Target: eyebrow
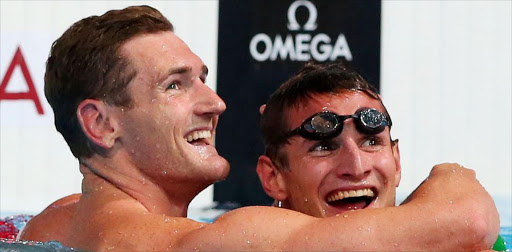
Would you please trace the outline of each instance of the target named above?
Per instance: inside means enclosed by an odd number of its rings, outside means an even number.
[[[165,79],[174,74],[181,74],[192,71],[192,67],[188,66],[181,66],[183,67],[172,68],[168,70],[166,75],[162,75],[159,79],[158,83],[162,83]],[[208,75],[208,68],[206,65],[202,65],[201,70],[201,75]]]
[[[173,74],[179,74],[187,72],[192,70],[192,67],[188,66],[184,66],[182,67],[174,68],[170,69],[167,75],[168,76],[172,75]],[[208,73],[208,69],[206,65],[202,65],[201,73],[207,75]]]

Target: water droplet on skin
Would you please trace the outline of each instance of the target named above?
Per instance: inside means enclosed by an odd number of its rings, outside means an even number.
[[[109,214],[112,214],[113,211],[109,211]]]
[[[304,202],[308,202],[308,198],[304,198]]]
[[[151,101],[153,104],[156,100],[157,99],[152,99]]]
[[[156,144],[156,148],[160,148],[160,144]]]
[[[451,204],[453,204],[453,201],[451,200],[448,202]]]
[[[251,243],[248,239],[247,242],[247,244],[250,244]]]
[[[396,243],[393,245],[396,247],[398,247],[398,244]]]
[[[169,223],[170,221],[170,219],[169,218],[165,218],[164,222],[165,220],[165,223]]]
[[[167,173],[166,169],[165,171],[164,169],[162,172],[163,175],[166,175]]]
[[[120,109],[123,114],[125,112],[124,108],[122,108]]]
[[[342,216],[345,218],[347,218],[349,216],[346,214]]]
[[[206,159],[209,158],[210,154],[206,152],[208,151],[207,150],[206,147],[202,146],[194,146],[198,151],[201,156],[202,159]],[[200,160],[201,162],[203,161],[201,160]]]

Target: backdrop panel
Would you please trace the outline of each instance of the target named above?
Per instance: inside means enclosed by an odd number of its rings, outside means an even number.
[[[215,185],[214,194],[214,201],[234,201],[244,205],[267,204],[271,202],[261,188],[255,169],[258,156],[263,153],[263,146],[259,129],[259,106],[265,103],[269,96],[281,83],[292,75],[308,60],[325,61],[345,61],[359,71],[375,86],[379,88],[380,66],[380,39],[381,5],[380,1],[340,1],[334,0],[312,1],[285,1],[259,0],[241,1],[228,0],[219,2],[219,24],[217,92],[226,102],[228,109],[221,117],[218,128],[216,142],[220,154],[227,158],[231,165],[231,173],[227,180]]]

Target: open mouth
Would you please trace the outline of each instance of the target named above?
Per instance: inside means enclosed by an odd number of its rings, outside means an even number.
[[[208,130],[201,130],[197,131],[194,131],[185,136],[185,140],[189,143],[196,146],[206,145],[210,145],[210,139],[212,135],[210,131]]]
[[[372,189],[366,188],[367,189],[349,190],[345,191],[339,190],[341,191],[335,191],[329,194],[326,198],[327,204],[331,206],[339,209],[343,211],[362,209],[367,208],[376,197],[376,195]]]

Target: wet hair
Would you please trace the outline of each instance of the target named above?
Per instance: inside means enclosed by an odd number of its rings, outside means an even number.
[[[120,55],[119,48],[128,40],[140,35],[174,30],[173,25],[157,10],[148,6],[133,6],[120,10],[111,10],[100,16],[91,16],[78,21],[65,31],[63,35],[53,43],[46,66],[45,81],[45,95],[54,112],[56,129],[62,134],[75,157],[89,157],[96,153],[101,153],[102,149],[90,141],[83,132],[76,114],[78,106],[85,99],[94,99],[101,100],[110,105],[132,107],[132,102],[127,90],[127,85],[136,76],[136,70],[130,64],[128,60]]]
[[[288,158],[285,152],[280,147],[285,144],[289,143],[285,133],[291,130],[287,120],[282,118],[289,118],[288,114],[291,109],[305,103],[315,95],[330,93],[340,93],[350,91],[362,91],[370,97],[379,101],[384,108],[386,116],[391,120],[387,111],[376,89],[372,86],[358,73],[344,64],[339,62],[331,63],[319,63],[311,61],[307,63],[292,77],[283,83],[270,97],[267,103],[261,118],[261,126],[265,147],[265,153],[279,169],[285,170],[288,169]]]

